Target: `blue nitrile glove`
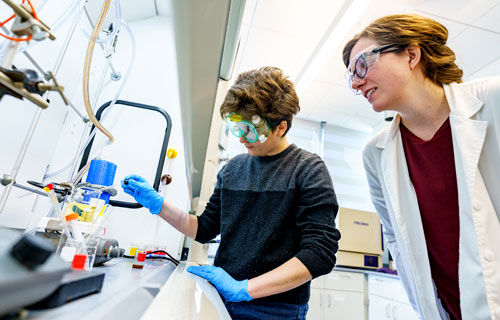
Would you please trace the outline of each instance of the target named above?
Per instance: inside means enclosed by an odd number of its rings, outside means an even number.
[[[237,281],[233,278],[225,271],[222,268],[213,266],[190,266],[186,270],[211,282],[217,289],[220,294],[224,297],[226,301],[235,302],[246,301],[250,301],[254,299],[249,294],[247,288],[248,280]]]
[[[164,197],[157,192],[144,178],[138,175],[130,175],[126,177],[121,181],[121,185],[125,193],[126,193],[134,197],[137,202],[148,209],[149,209],[152,214],[159,214],[161,210],[164,201]]]

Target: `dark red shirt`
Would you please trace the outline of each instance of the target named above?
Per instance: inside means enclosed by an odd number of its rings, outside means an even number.
[[[460,300],[458,281],[459,247],[459,215],[458,194],[452,138],[450,123],[448,118],[430,141],[424,141],[413,134],[401,123],[400,129],[410,177],[416,192],[427,246],[432,276],[441,302],[450,315],[451,319],[461,319]]]

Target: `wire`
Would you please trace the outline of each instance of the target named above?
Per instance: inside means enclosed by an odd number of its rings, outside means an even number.
[[[33,36],[31,35],[30,35],[26,38],[17,38],[11,37],[7,35],[0,33],[0,36],[13,41],[21,42],[25,41],[29,41],[31,40]],[[32,14],[34,18],[38,21],[39,21],[35,9],[30,0],[27,0],[27,1],[32,11]],[[14,14],[5,21],[1,23],[0,22],[0,26],[2,26],[11,20],[17,15],[15,14]],[[26,0],[22,0],[23,5]]]
[[[0,27],[4,25],[11,20],[17,15],[15,14],[13,14],[13,15],[3,22],[0,23]]]
[[[152,252],[151,252],[146,255],[146,258],[149,259],[162,259],[167,260],[171,262],[177,266],[178,264],[179,266],[180,261],[174,258],[169,254],[166,251],[160,250]],[[168,257],[166,256],[156,255],[152,256],[153,253],[158,253],[156,252],[165,253],[169,256]],[[125,258],[134,259],[135,257],[136,256],[128,255],[124,255],[121,257]]]
[[[64,24],[69,17],[73,12],[77,11],[79,4],[87,0],[74,0],[65,10],[62,14],[55,18],[51,31],[55,33],[55,31],[59,29],[60,26]],[[23,46],[18,50],[22,53],[42,42],[40,41],[30,41],[32,42],[25,41]],[[49,0],[41,0],[44,2],[38,4],[38,9],[36,10],[40,13],[48,1]],[[0,43],[0,59],[3,55],[3,47],[10,41],[4,41]]]
[[[150,260],[161,259],[166,260],[171,262],[175,265],[178,266],[179,264],[180,263],[176,260],[174,260],[170,258],[163,256],[152,256],[148,255],[147,257],[146,255],[146,259],[152,259]]]
[[[175,260],[173,262],[178,264],[179,262],[180,261],[176,259],[166,251],[162,250],[157,250],[155,251],[149,252],[148,255],[149,255],[157,253],[163,253],[167,255],[169,259]],[[160,257],[162,257],[161,255]]]
[[[39,21],[38,17],[37,16],[35,9],[30,0],[27,0],[28,4],[30,7],[32,11],[32,14],[35,19]],[[24,0],[23,0],[23,4],[24,2]]]
[[[32,35],[31,35],[26,38],[16,38],[8,36],[4,34],[0,33],[0,37],[1,36],[5,38],[10,40],[19,42],[26,41],[30,41],[32,39]]]

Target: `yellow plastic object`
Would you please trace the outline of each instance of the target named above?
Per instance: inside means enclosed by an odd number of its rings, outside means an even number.
[[[168,149],[167,152],[167,157],[171,159],[176,157],[177,155],[178,154],[176,149],[170,148],[172,149]]]
[[[130,250],[129,255],[131,256],[135,256],[137,249],[137,247],[130,247]]]
[[[95,210],[95,206],[90,206],[90,205],[72,202],[70,202],[67,207],[66,211],[66,215],[69,215],[74,213],[77,214],[77,218],[81,221],[88,222],[93,222]]]

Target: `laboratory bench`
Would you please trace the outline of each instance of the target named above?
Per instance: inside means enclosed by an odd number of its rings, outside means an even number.
[[[119,258],[108,262],[102,267],[95,267],[92,272],[101,272],[105,274],[103,285],[101,292],[89,295],[52,309],[29,311],[27,319],[111,319],[134,320],[139,319],[148,320],[164,318],[169,319],[231,319],[216,289],[203,279],[188,273],[186,269],[189,263],[181,262],[178,267],[168,261],[147,260],[142,269],[133,269],[133,259]],[[336,267],[331,273],[315,279],[311,283],[311,295],[307,319],[319,320],[333,318],[358,320],[375,319],[417,319],[411,307],[397,275],[377,272],[369,270]]]
[[[94,267],[91,272],[104,273],[104,280],[101,293],[95,293],[67,303],[59,307],[43,310],[29,311],[27,319],[133,319],[139,319],[160,289],[174,271],[175,265],[169,262],[155,261],[147,261],[142,269],[132,269],[133,259],[118,258],[110,261],[99,267]]]
[[[152,319],[164,318],[169,319],[231,319],[228,314],[215,288],[206,281],[189,273],[185,270],[187,266],[185,262],[181,262],[177,268],[172,262],[153,260],[146,260],[142,269],[133,269],[133,259],[119,258],[107,262],[104,266],[93,268],[92,272],[101,272],[105,274],[104,280],[101,292],[92,294],[67,303],[59,307],[42,310],[30,310],[26,319],[93,319],[119,319],[123,320]]]

